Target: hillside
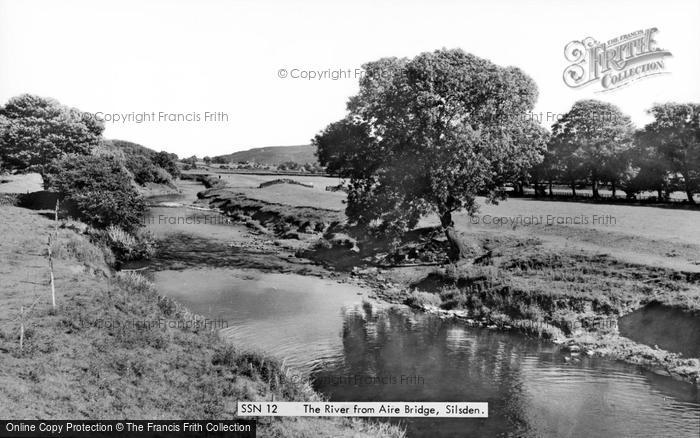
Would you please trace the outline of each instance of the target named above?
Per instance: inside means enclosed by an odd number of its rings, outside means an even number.
[[[157,152],[154,150],[146,147],[132,142],[122,140],[114,139],[104,140],[104,146],[109,149],[119,150],[123,151],[127,155],[140,155],[149,157],[153,156]]]
[[[271,146],[246,150],[216,157],[222,159],[226,162],[254,162],[267,165],[276,165],[290,161],[301,164],[308,163],[316,163],[317,161],[315,154],[315,147],[311,145],[298,145],[296,146]]]

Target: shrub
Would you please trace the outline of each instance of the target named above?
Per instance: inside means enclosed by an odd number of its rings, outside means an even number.
[[[130,232],[135,230],[141,226],[143,216],[146,210],[146,205],[143,199],[134,188],[129,173],[115,157],[105,156],[70,156],[52,163],[44,174],[45,185],[58,191],[60,198],[69,202],[61,204],[70,212],[72,206],[82,220],[98,228],[104,228],[114,225]]]
[[[151,158],[152,162],[157,166],[163,169],[173,178],[178,178],[180,175],[180,170],[177,164],[178,155],[162,151],[152,155]]]
[[[129,292],[133,292],[146,295],[152,295],[156,294],[155,286],[143,276],[137,273],[131,272],[117,272],[114,278],[115,283]]]
[[[154,164],[146,157],[131,156],[126,159],[126,167],[133,175],[134,179],[138,184],[143,185],[149,183],[167,184],[171,182],[172,176],[164,169]]]
[[[82,263],[88,263],[97,261],[104,258],[103,252],[97,247],[89,242],[86,238],[75,235],[71,233],[64,238],[60,238],[52,241],[52,255],[57,258],[62,259],[72,258]]]
[[[419,291],[413,291],[410,295],[406,300],[406,304],[410,306],[420,307],[431,306],[440,307],[442,304],[442,300],[439,295],[427,292]]]
[[[125,164],[127,168],[133,175],[135,181],[141,185],[151,182],[158,182],[159,176],[158,167],[154,165],[148,157],[135,155],[131,155],[126,158]],[[169,176],[165,178],[169,181]]]
[[[170,184],[172,180],[172,177],[169,172],[168,172],[164,169],[162,167],[156,166],[155,169],[156,169],[155,176],[155,180],[154,182],[161,184]]]
[[[112,250],[119,260],[125,261],[143,259],[147,259],[153,256],[155,250],[153,237],[150,233],[140,231],[135,234],[131,234],[114,225],[110,225],[102,234],[106,243]]]

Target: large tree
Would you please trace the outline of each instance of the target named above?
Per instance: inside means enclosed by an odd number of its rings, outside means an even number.
[[[384,230],[401,233],[415,226],[421,216],[435,211],[438,215],[450,246],[449,256],[453,261],[466,255],[467,250],[455,231],[452,213],[462,209],[471,214],[477,210],[476,194],[485,194],[494,200],[503,196],[503,183],[512,181],[539,161],[543,150],[545,130],[524,115],[533,109],[537,96],[537,89],[533,80],[516,67],[504,68],[460,50],[443,50],[422,54],[412,59],[385,58],[363,65],[366,73],[360,81],[360,92],[349,100],[347,118],[330,125],[314,139],[320,163],[329,171],[349,180],[347,215],[350,221],[363,225],[378,223]]]
[[[619,110],[615,105],[595,100],[583,100],[575,103],[569,112],[563,115],[552,127],[553,142],[565,166],[565,172],[571,180],[575,196],[575,178],[582,172],[590,179],[594,199],[599,196],[598,185],[601,180],[618,181],[619,175],[614,172],[621,173],[625,168],[618,160],[621,155],[632,147],[632,140],[634,131],[630,118]]]
[[[74,108],[65,107],[52,99],[26,94],[10,98],[6,105],[0,108],[0,158],[6,167],[22,170],[30,166],[45,166],[54,159],[63,157],[69,154],[88,154],[100,141],[104,127],[103,123]]]
[[[696,203],[692,196],[700,191],[700,104],[689,104],[667,103],[654,105],[649,112],[654,117],[654,121],[646,126],[639,137],[642,145],[655,147],[670,172],[681,177],[681,185],[687,196],[690,203]]]

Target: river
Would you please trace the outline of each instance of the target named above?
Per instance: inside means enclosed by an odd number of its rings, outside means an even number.
[[[697,437],[700,430],[700,395],[697,387],[611,360],[573,356],[553,344],[513,333],[466,327],[451,320],[373,301],[369,290],[355,284],[292,272],[281,258],[247,240],[248,231],[212,213],[181,207],[152,207],[148,226],[162,242],[162,254],[148,267],[160,293],[175,298],[195,312],[226,322],[220,336],[239,346],[264,351],[279,358],[298,373],[309,377],[316,389],[334,401],[461,401],[488,402],[490,415],[488,419],[402,419],[409,437],[497,436],[608,437]],[[156,198],[152,201],[188,201],[198,189],[193,183],[183,195]]]

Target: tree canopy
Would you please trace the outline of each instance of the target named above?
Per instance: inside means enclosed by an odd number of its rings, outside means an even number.
[[[71,154],[89,154],[92,148],[99,144],[104,127],[103,123],[74,108],[70,108],[60,104],[55,100],[27,94],[23,94],[10,99],[6,105],[0,108],[0,157],[5,167],[23,170],[31,166],[46,166],[51,160]]]
[[[685,191],[690,202],[694,203],[693,194],[700,191],[700,104],[689,104],[667,103],[654,105],[648,112],[654,116],[654,121],[647,125],[639,135],[640,144],[645,147],[655,146],[659,156],[667,165],[669,171],[680,178],[676,185]]]
[[[589,176],[594,197],[598,197],[598,182],[602,179],[609,180],[620,173],[626,166],[623,153],[632,147],[633,129],[631,119],[612,104],[595,100],[583,100],[575,103],[570,110],[559,119],[553,126],[552,130],[554,146],[558,148],[567,173],[572,177],[579,176]]]
[[[421,216],[434,211],[438,214],[450,244],[450,258],[457,259],[466,254],[455,232],[451,213],[463,209],[471,213],[477,210],[476,195],[484,194],[495,200],[503,196],[503,183],[541,161],[547,131],[524,115],[533,108],[537,98],[537,87],[532,79],[516,67],[501,67],[463,51],[445,49],[419,55],[412,59],[386,58],[363,65],[366,74],[360,81],[360,92],[348,102],[348,117],[330,125],[313,139],[318,151],[319,160],[329,171],[349,180],[347,214],[350,220],[362,225],[378,222],[381,230],[399,234],[415,226]]]

